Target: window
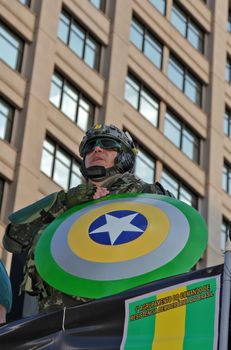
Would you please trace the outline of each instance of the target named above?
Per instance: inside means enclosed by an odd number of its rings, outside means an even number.
[[[168,190],[178,199],[190,205],[195,208],[197,208],[198,204],[198,197],[186,186],[178,179],[171,174],[167,171],[163,170],[161,178],[161,184]]]
[[[125,88],[125,99],[136,109],[150,122],[155,126],[157,127],[158,123],[159,107],[159,101],[139,82],[133,76],[129,74],[126,79]]]
[[[23,41],[10,30],[2,23],[0,23],[0,60],[2,60],[13,69],[19,71],[20,71],[21,67],[23,51]]]
[[[104,13],[105,7],[105,0],[89,0],[97,9],[103,11]]]
[[[228,16],[227,27],[227,31],[230,32],[231,32],[231,9],[229,9]]]
[[[148,183],[153,183],[155,179],[155,162],[151,156],[146,152],[143,150],[139,148],[139,150],[138,154],[136,158],[135,167],[135,174],[139,177],[144,181]]]
[[[82,178],[80,170],[80,166],[77,160],[71,155],[65,151],[65,150],[52,140],[50,138],[46,138],[44,142],[41,163],[41,171],[45,173],[49,177],[53,179],[57,184],[66,190],[73,187],[78,185],[82,182]]]
[[[60,15],[59,23],[58,36],[68,47],[88,65],[92,68],[98,70],[99,66],[100,44],[92,37],[90,33],[79,24],[70,16],[65,12],[63,11]]]
[[[22,4],[28,7],[30,7],[30,0],[19,0]]]
[[[200,107],[201,107],[202,99],[202,83],[183,65],[174,57],[171,55],[169,59],[168,70],[168,77],[173,83],[175,85],[191,100]]]
[[[231,137],[231,111],[230,109],[226,107],[224,118],[224,132],[230,139]]]
[[[228,219],[223,218],[221,226],[221,230],[220,243],[220,248],[222,252],[225,252],[226,248],[226,242],[230,239],[231,239],[230,233],[231,221],[230,223]]]
[[[4,181],[0,176],[0,212],[1,210],[3,198],[4,185]]]
[[[187,39],[192,46],[202,53],[203,53],[204,47],[204,33],[202,29],[185,13],[175,4],[173,4],[171,14],[171,22],[176,29]]]
[[[192,160],[198,163],[199,163],[199,138],[181,121],[178,118],[168,111],[167,111],[165,115],[164,128],[164,135],[169,139],[185,154]]]
[[[231,195],[231,165],[226,162],[225,162],[223,167],[222,184],[222,188],[227,194]]]
[[[165,15],[166,11],[166,0],[150,0],[150,3],[163,15]]]
[[[225,79],[230,85],[231,83],[231,58],[229,57],[227,57],[225,72]]]
[[[14,109],[4,100],[0,97],[0,139],[3,139],[8,141],[9,142],[10,142],[11,136],[12,127],[13,121]]]
[[[155,65],[160,69],[161,69],[162,63],[162,55],[163,47],[160,43],[147,28],[140,23],[137,19],[133,18],[131,25],[130,36],[130,41]]]
[[[50,94],[50,101],[66,115],[70,119],[79,126],[82,130],[86,131],[89,127],[93,125],[94,119],[94,114],[95,108],[93,104],[80,92],[69,83],[59,74],[55,72],[52,78]]]

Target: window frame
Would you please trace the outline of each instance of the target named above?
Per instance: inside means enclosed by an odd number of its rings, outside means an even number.
[[[0,105],[2,104],[6,106],[7,109],[8,107],[9,113],[11,115],[3,115],[3,118],[6,118],[6,122],[5,135],[2,139],[5,140],[10,143],[12,134],[13,125],[14,121],[14,117],[15,111],[14,107],[11,105],[0,95]],[[0,111],[0,119],[1,117],[1,109]],[[1,139],[1,136],[0,138]]]
[[[153,183],[155,182],[156,174],[156,160],[145,148],[140,145],[137,146],[138,151],[138,153],[136,157],[136,159],[138,159],[148,167],[149,169],[153,170],[153,174],[151,182],[147,182],[143,176],[141,178],[141,175],[136,171],[137,169],[136,160],[135,163],[134,171],[135,175],[136,175],[144,181],[148,183]],[[153,168],[151,168],[143,158],[139,156],[139,154],[143,154],[145,157],[151,159],[149,160],[153,162]],[[137,145],[137,142],[135,142],[136,144]]]
[[[151,30],[144,24],[135,16],[133,15],[131,22],[130,29],[130,33],[129,40],[138,50],[142,52],[145,57],[160,70],[162,70],[163,60],[163,50],[164,46]],[[142,44],[141,50],[132,39],[132,30],[136,31],[136,30],[135,26],[139,27],[142,31],[141,36],[142,34]],[[157,53],[155,57],[159,54],[158,58],[157,60],[153,60],[146,54],[145,49],[145,43],[150,43],[150,41],[154,51]],[[160,61],[160,64],[157,64],[157,61]]]
[[[200,164],[200,145],[201,141],[199,136],[180,118],[173,112],[169,109],[167,109],[164,116],[164,135],[183,153],[191,160],[195,162],[196,164]],[[177,145],[170,137],[168,137],[165,127],[166,119],[171,124],[172,124],[168,117],[172,118],[179,126],[179,131],[180,135],[179,142],[179,148]],[[188,156],[188,154],[184,151],[183,142],[185,136],[184,132],[188,132],[189,133],[193,136],[194,140],[193,144],[192,142],[193,148],[193,155],[197,154],[195,158],[194,155],[192,158]]]
[[[59,23],[57,35],[58,39],[62,41],[74,54],[78,57],[89,67],[94,70],[99,71],[100,65],[102,46],[102,45],[91,33],[87,28],[83,26],[81,22],[69,13],[66,9],[62,9],[59,16]],[[83,42],[83,47],[82,52],[83,53],[79,54],[75,51],[71,45],[71,35],[76,34],[76,28],[83,33],[83,38],[79,37],[82,42]],[[88,46],[88,41],[95,44],[96,46],[95,54],[94,59],[94,64],[92,67],[87,61],[87,59],[85,55],[87,51],[86,49],[89,45]],[[63,22],[67,28],[67,36],[66,41],[61,37],[60,32],[60,22]],[[67,20],[67,22],[62,21],[62,17],[65,17]]]
[[[95,8],[103,12],[104,13],[105,13],[106,5],[106,0],[100,0],[100,5],[99,7],[94,4],[93,1],[94,0],[88,0]]]
[[[19,0],[20,3],[25,6],[29,8],[30,8],[31,2],[31,0],[25,0],[25,1],[23,0]]]
[[[231,9],[230,7],[228,11],[227,26],[227,30],[230,34],[231,32]]]
[[[228,54],[227,56],[225,70],[225,79],[228,84],[231,84],[231,58]]]
[[[231,139],[231,109],[227,106],[225,107],[224,118],[224,133],[227,137]]]
[[[231,224],[230,220],[229,220],[223,216],[222,217],[221,227],[220,234],[220,248],[223,253],[225,252],[225,246],[223,250],[222,241],[223,241],[222,239],[222,235],[226,237],[224,237],[225,239],[225,244],[230,238],[231,240]],[[223,229],[225,225],[225,230],[223,230]]]
[[[80,90],[75,87],[72,83],[56,70],[55,70],[52,76],[51,83],[49,99],[50,103],[60,110],[61,112],[77,126],[81,129],[85,131],[94,124],[95,116],[96,105]],[[70,87],[72,90],[77,96],[75,113],[74,120],[63,110],[63,104],[64,98],[67,93],[65,90],[65,87]],[[81,110],[81,101],[84,101],[83,100],[87,102],[89,106],[88,122],[87,123],[86,129],[81,128],[81,123],[78,123],[78,122],[80,118],[79,113],[80,108]],[[51,99],[51,95],[53,88],[54,84],[59,91],[59,102],[57,106]],[[53,79],[54,79],[54,77],[60,80],[61,81],[61,85],[59,87],[56,83]]]
[[[128,73],[125,80],[125,86],[124,99],[134,108],[139,112],[139,114],[153,126],[157,128],[159,127],[159,123],[160,105],[160,101],[150,90],[145,84],[139,80],[130,72],[128,72]],[[156,123],[154,123],[147,118],[141,111],[141,102],[145,99],[142,93],[144,93],[152,99],[154,103],[158,105],[157,111],[156,109],[157,114],[156,119],[157,117]],[[126,93],[128,81],[128,79],[130,80],[138,86],[138,96],[137,107],[134,106],[126,97]],[[154,108],[155,110],[155,106],[151,106]],[[140,98],[143,97],[143,99]]]
[[[172,54],[170,53],[168,61],[168,65],[167,76],[170,81],[181,91],[183,92],[186,97],[196,105],[201,108],[202,108],[203,95],[203,91],[204,85],[197,77],[188,67]],[[182,88],[181,88],[176,84],[175,80],[170,78],[169,69],[172,68],[176,69],[175,68],[182,71]],[[196,85],[196,87],[195,92],[198,96],[195,101],[191,98],[189,94],[186,94],[186,89],[187,85],[185,84],[190,81],[187,79],[193,79],[193,80]]]
[[[166,0],[161,0],[163,4],[164,5],[164,9],[162,12],[161,8],[162,7],[160,7],[156,4],[155,0],[149,0],[149,1],[153,7],[155,7],[159,13],[160,13],[164,16],[166,16],[166,6],[167,8]],[[159,4],[159,2],[160,0],[157,0]]]
[[[1,213],[3,202],[4,193],[5,187],[5,181],[3,177],[1,175],[0,178],[0,213]]]
[[[4,31],[14,40],[18,42],[18,44],[20,47],[19,49],[13,45],[12,44],[6,37],[2,36],[3,40],[8,43],[8,45],[12,46],[16,51],[17,52],[16,57],[17,55],[16,60],[14,66],[13,66],[6,61],[5,59],[1,58],[0,59],[12,69],[20,73],[21,72],[23,57],[24,51],[24,47],[25,43],[21,37],[15,33],[12,29],[8,27],[5,23],[0,20],[0,27],[2,27],[3,31]]]
[[[227,195],[231,196],[231,164],[226,160],[224,160],[223,168],[222,173],[222,189]]]
[[[72,188],[70,186],[71,184],[73,172],[74,174],[73,167],[75,164],[79,164],[79,170],[81,165],[81,161],[76,157],[71,154],[66,148],[61,145],[56,141],[49,135],[47,135],[44,140],[42,151],[40,166],[40,171],[47,176],[59,186],[65,190]],[[68,182],[67,188],[63,187],[61,184],[56,181],[54,177],[55,175],[55,167],[57,162],[61,162],[61,161],[57,156],[58,151],[64,154],[68,157],[70,161],[70,165],[69,167],[67,166],[68,171],[68,175],[67,184]],[[43,169],[42,171],[42,164],[44,151],[48,152],[52,157],[51,174],[52,175],[48,175]],[[52,154],[48,149],[47,150],[44,146],[45,141],[54,147],[54,150]],[[81,175],[80,180],[82,181],[79,183],[82,183],[83,178]]]
[[[189,42],[191,46],[195,48],[196,50],[202,54],[204,54],[205,46],[205,38],[206,34],[205,32],[199,24],[180,6],[174,1],[173,0],[171,11],[170,22],[175,29]],[[185,20],[185,34],[175,25],[172,19],[172,16],[174,10],[175,16],[178,16],[177,12],[181,14],[182,18],[183,16]],[[195,46],[191,40],[190,39],[190,27],[194,28],[199,35],[197,36],[199,44],[198,46]]]
[[[188,193],[192,198],[191,206],[196,209],[198,210],[199,201],[199,197],[189,186],[176,175],[171,172],[167,167],[163,167],[162,173],[161,176],[161,184],[163,184],[162,181],[164,173],[165,174],[177,184],[177,199],[181,200],[183,201],[181,195],[182,197],[182,191],[184,191]],[[164,184],[164,187],[171,192],[171,188],[169,188]],[[165,182],[168,182],[166,179]],[[185,202],[187,203],[188,202],[184,201]]]

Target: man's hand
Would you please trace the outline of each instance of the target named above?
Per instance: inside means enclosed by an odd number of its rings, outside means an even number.
[[[93,199],[98,199],[107,195],[108,193],[109,195],[109,190],[108,192],[107,188],[103,187],[97,187],[95,194],[93,195]]]
[[[66,193],[65,200],[65,206],[66,204],[67,208],[70,208],[78,204],[80,204],[84,203],[93,199],[93,195],[94,195],[97,189],[95,185],[91,184],[81,184],[76,187],[72,188]]]
[[[93,184],[82,184],[69,190],[66,194],[65,203],[68,209],[78,204],[81,204],[91,200],[100,198],[105,196],[110,193],[109,192],[106,188],[102,187],[97,187]]]

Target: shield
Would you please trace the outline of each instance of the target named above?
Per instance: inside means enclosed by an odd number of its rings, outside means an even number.
[[[57,218],[44,230],[35,248],[35,261],[38,272],[45,281],[56,289],[73,296],[96,298],[107,296],[159,279],[186,272],[190,270],[200,258],[206,248],[208,236],[206,224],[200,214],[193,208],[185,203],[170,197],[151,194],[119,194],[106,197],[73,207]]]

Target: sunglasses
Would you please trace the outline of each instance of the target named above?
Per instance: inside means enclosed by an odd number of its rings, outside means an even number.
[[[113,150],[111,149],[120,150],[121,148],[121,144],[115,140],[107,138],[99,138],[97,139],[92,140],[88,142],[87,142],[83,150],[83,153],[86,154],[90,152],[96,147],[98,146],[104,149],[108,149]]]

